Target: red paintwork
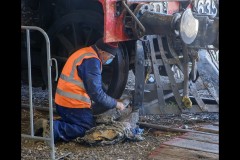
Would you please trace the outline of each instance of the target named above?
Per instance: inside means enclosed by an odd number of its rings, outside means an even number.
[[[174,2],[168,2],[168,7],[167,14],[173,15],[171,14],[178,12],[179,12],[180,4],[180,3],[176,1]],[[188,8],[192,8],[191,2],[187,7]]]
[[[179,2],[168,2],[168,6],[167,13],[168,14],[172,15],[174,13],[179,12]]]
[[[104,14],[104,42],[117,42],[130,40],[130,38],[126,35],[124,31],[124,27],[123,20],[124,16],[123,11],[120,16],[116,17],[115,16],[115,5],[117,0],[99,0],[99,2],[101,2],[103,6]],[[179,11],[179,2],[168,2],[168,7],[167,14],[172,14]]]
[[[124,29],[123,19],[123,15],[122,13],[119,17],[115,17],[115,5],[117,0],[98,0],[103,4],[104,14],[104,41],[107,42],[116,42],[129,40],[128,36],[125,33],[123,29]]]

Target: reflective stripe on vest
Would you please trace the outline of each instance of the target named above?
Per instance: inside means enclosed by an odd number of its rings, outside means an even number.
[[[72,83],[80,87],[85,90],[86,93],[85,87],[84,86],[82,82],[75,80],[74,80],[73,76],[74,78],[74,71],[76,68],[76,64],[80,62],[85,56],[94,56],[97,54],[91,53],[86,53],[84,54],[83,54],[75,60],[72,66],[71,73],[70,71],[70,75],[69,77],[63,74],[59,75],[61,76],[59,77],[65,81]],[[60,95],[70,98],[83,101],[89,103],[92,101],[90,99],[80,95],[72,93],[66,92],[57,88],[57,93]]]
[[[66,92],[57,88],[56,92],[61,95],[66,97],[78,100],[88,102],[86,103],[90,103],[92,101],[90,99],[85,97],[78,94],[77,94]]]
[[[74,74],[74,70],[77,69],[75,67],[77,63],[78,63],[86,56],[94,56],[97,54],[91,53],[87,53],[83,54],[74,61],[70,75],[70,78],[73,78]]]
[[[69,82],[79,86],[85,90],[85,88],[83,82],[78,81],[73,79],[73,77],[69,77],[63,74],[61,74],[60,77],[62,79]]]
[[[85,88],[83,82],[78,81],[73,79],[74,74],[74,70],[77,63],[81,61],[84,56],[90,56],[95,55],[91,53],[87,53],[82,55],[75,61],[74,60],[74,64],[73,64],[71,72],[69,77],[61,73],[60,78],[64,80],[72,83],[79,86],[85,90]],[[101,70],[102,72],[102,68],[101,66]]]

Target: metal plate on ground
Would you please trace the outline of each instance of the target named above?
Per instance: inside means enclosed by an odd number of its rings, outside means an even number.
[[[171,146],[161,145],[161,146],[153,151],[148,157],[148,159],[161,160],[190,160],[188,159],[195,160],[217,160],[219,159],[219,155],[218,154],[201,151],[190,150],[188,149],[176,147]]]
[[[206,142],[212,143],[219,144],[219,138],[218,134],[201,134],[197,133],[190,132],[186,133],[182,136],[181,137],[181,138],[188,139],[196,140]]]
[[[207,152],[214,153],[218,154],[219,152],[219,146],[220,145],[216,144],[205,142],[194,140],[185,139],[181,138],[176,138],[170,141],[164,142],[165,145],[168,145],[178,147],[189,149],[203,151]]]

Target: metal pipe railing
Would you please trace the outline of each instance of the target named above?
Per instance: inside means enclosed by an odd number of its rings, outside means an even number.
[[[34,26],[21,26],[21,29],[25,29],[26,30],[27,42],[27,50],[28,66],[28,70],[29,90],[29,97],[30,117],[30,121],[31,131],[31,135],[23,134],[20,135],[23,137],[37,139],[41,140],[50,141],[51,153],[51,159],[55,159],[55,147],[54,142],[53,123],[53,113],[52,94],[52,87],[51,72],[52,60],[50,56],[50,43],[49,38],[46,32],[42,29],[38,27]],[[47,59],[48,83],[48,88],[49,108],[49,113],[50,131],[50,138],[46,138],[42,137],[34,136],[33,114],[32,94],[32,83],[31,64],[31,60],[30,41],[30,30],[36,30],[42,33],[45,38],[46,44],[47,55]]]

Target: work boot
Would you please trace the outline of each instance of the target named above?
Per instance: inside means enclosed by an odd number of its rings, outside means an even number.
[[[49,120],[42,118],[41,118],[37,120],[35,124],[34,122],[34,131],[35,135],[34,133],[35,136],[39,136],[47,138],[51,137],[50,136],[50,127]],[[50,146],[50,141],[45,141],[46,144]]]
[[[50,127],[49,120],[44,119],[42,126],[43,124],[43,137],[49,138],[50,136]]]
[[[37,136],[43,136],[43,128],[47,128],[43,126],[46,126],[47,120],[43,118],[41,118],[37,120],[36,121],[34,124],[34,135]]]

